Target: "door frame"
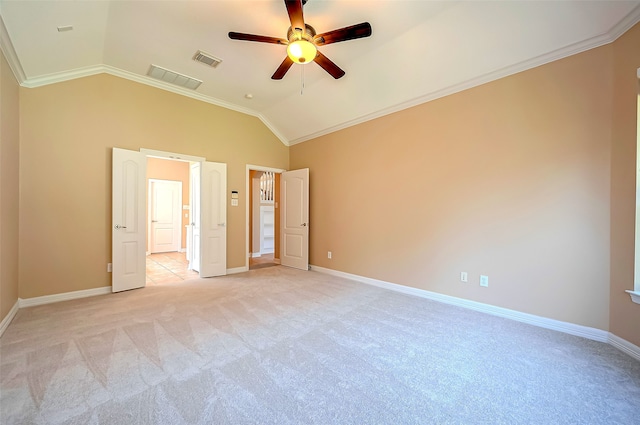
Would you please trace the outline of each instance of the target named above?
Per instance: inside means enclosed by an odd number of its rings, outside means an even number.
[[[145,164],[145,170],[147,159],[150,157],[187,162],[198,162],[202,166],[207,163],[206,158],[202,157],[176,153],[172,152],[162,151],[144,148],[140,148],[138,151],[126,149],[121,149],[124,150],[139,154],[144,158]],[[144,183],[142,185],[145,189],[145,193],[148,188],[146,174],[143,179]],[[146,233],[147,227],[145,223],[144,227],[145,229],[144,241],[148,241],[148,236]],[[144,200],[148,200],[148,194],[142,197]],[[141,215],[143,221],[146,214],[143,212]],[[146,249],[142,251],[145,255],[147,253]],[[112,210],[112,222],[114,215]],[[226,168],[227,163],[219,163],[224,164]],[[112,276],[112,287],[113,285],[113,274]],[[147,286],[144,283],[141,287]],[[114,147],[114,149],[119,149],[121,148]],[[113,197],[113,188],[112,190],[112,199]],[[226,180],[226,172],[225,174],[225,182]],[[226,273],[228,275],[228,268]],[[201,270],[199,274],[202,274]],[[112,240],[113,242],[113,235]]]
[[[197,162],[202,163],[206,162],[206,158],[204,157],[195,156],[172,152],[144,148],[140,148],[139,151],[142,154],[147,158],[151,157],[168,160],[175,160],[192,163],[193,162]],[[147,235],[147,243],[149,243],[149,235]],[[148,193],[147,198],[148,200]]]
[[[144,154],[146,158],[152,157],[161,159],[170,160],[176,160],[184,162],[188,162],[190,164],[195,162],[200,164],[200,168],[205,161],[206,163],[206,158],[204,157],[195,156],[171,152],[150,149],[144,148],[140,148],[140,153]],[[191,205],[190,206],[190,215],[191,213]],[[191,204],[191,198],[189,203]],[[190,171],[191,173],[191,166]],[[147,237],[148,240],[148,234]]]
[[[246,225],[245,230],[245,270],[249,270],[249,258],[250,254],[249,249],[250,244],[249,241],[250,228],[251,224],[249,221],[250,213],[249,214],[250,202],[250,171],[265,171],[272,172],[280,174],[288,170],[283,169],[249,164],[246,165],[245,188],[245,192],[246,196],[245,203],[246,208],[245,215],[246,219],[245,220]],[[279,218],[274,217],[274,218],[279,220]]]

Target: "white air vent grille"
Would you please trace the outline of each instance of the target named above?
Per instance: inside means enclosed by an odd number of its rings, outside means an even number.
[[[153,78],[169,83],[184,87],[190,89],[194,90],[198,88],[202,82],[202,81],[187,76],[152,64],[149,69],[147,75]]]
[[[195,61],[200,62],[211,67],[216,68],[222,61],[222,60],[200,50],[198,51],[197,51],[193,58]]]

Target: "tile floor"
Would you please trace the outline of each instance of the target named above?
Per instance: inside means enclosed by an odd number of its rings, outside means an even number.
[[[265,254],[259,257],[251,257],[249,260],[249,269],[252,270],[262,268],[269,267],[277,265],[274,261],[274,254]]]
[[[197,278],[199,275],[197,272],[187,269],[188,265],[185,253],[175,252],[150,254],[146,258],[146,285],[159,285],[164,284],[179,283],[185,280]]]

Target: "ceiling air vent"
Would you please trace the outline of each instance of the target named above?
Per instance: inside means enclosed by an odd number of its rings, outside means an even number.
[[[153,78],[169,83],[184,87],[190,89],[194,90],[198,88],[203,81],[196,79],[152,64],[148,70],[147,75]]]
[[[198,62],[200,62],[211,67],[216,68],[222,61],[222,60],[200,50],[198,50],[194,56],[193,59]]]

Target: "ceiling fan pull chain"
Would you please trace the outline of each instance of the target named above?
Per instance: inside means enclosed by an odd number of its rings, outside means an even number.
[[[304,66],[299,67],[301,68],[301,96],[303,95],[304,89]]]

